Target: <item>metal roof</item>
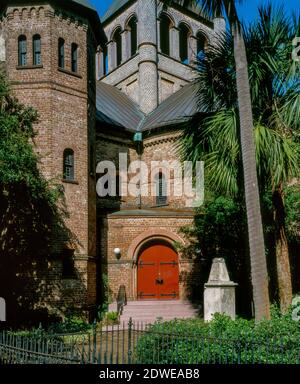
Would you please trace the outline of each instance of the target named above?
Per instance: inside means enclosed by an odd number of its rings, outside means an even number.
[[[96,8],[89,2],[91,1],[85,0],[71,0],[74,2],[79,4],[80,5],[84,6],[93,10],[96,11]]]
[[[90,1],[86,0],[70,0],[70,2],[78,5],[79,6],[84,7],[86,12],[89,14],[89,18],[95,34],[96,38],[101,45],[106,43],[107,42],[107,38],[104,32],[98,13],[96,8],[92,5]]]
[[[102,18],[102,20],[104,23],[120,10],[127,5],[129,5],[135,1],[137,0],[114,0]],[[184,5],[183,0],[175,0],[178,4],[174,3],[170,6],[176,8],[176,6],[189,11],[195,14],[195,16],[200,16],[203,18],[202,12],[200,7],[196,4],[196,6],[193,2],[192,4]],[[210,20],[206,15],[205,19]]]
[[[103,23],[104,22],[112,16],[122,8],[133,1],[134,0],[114,0],[102,18]]]
[[[144,115],[139,108],[130,98],[115,87],[111,85],[106,84],[102,82],[97,82],[96,102],[97,114],[97,120],[111,125],[115,125],[135,132],[140,123],[143,119]]]
[[[104,123],[125,128],[133,132],[140,131],[146,131],[165,126],[174,125],[185,122],[192,118],[196,113],[205,112],[200,110],[198,104],[199,83],[195,82],[188,84],[165,100],[152,112],[146,116],[141,112],[139,108],[130,98],[115,87],[98,81],[97,86],[96,107],[97,105],[97,120]]]
[[[201,112],[198,107],[198,98],[197,96],[199,88],[199,84],[196,82],[185,85],[183,88],[172,95],[164,101],[152,112],[144,119],[143,123],[140,127],[141,131],[151,130],[151,129],[169,125],[174,124],[178,124],[186,121],[190,119],[196,112]]]

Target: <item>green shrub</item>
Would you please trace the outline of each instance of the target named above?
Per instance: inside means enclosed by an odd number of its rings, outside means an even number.
[[[112,325],[119,324],[119,316],[118,312],[115,312],[111,311],[113,312],[108,312],[106,313],[102,323],[101,322],[101,326],[106,325]]]
[[[76,316],[69,316],[71,317],[66,317],[64,321],[60,323],[56,323],[51,325],[48,330],[49,332],[54,333],[71,333],[82,332],[86,332],[92,329],[93,325],[90,324],[81,318]]]
[[[158,363],[167,364],[190,363],[272,363],[300,363],[299,351],[300,329],[300,323],[292,320],[290,314],[273,317],[271,321],[263,321],[256,325],[251,321],[240,319],[234,321],[224,315],[216,314],[212,322],[206,323],[198,319],[186,320],[176,320],[164,323],[158,322],[150,327],[139,340],[137,348],[137,358],[140,363]]]
[[[28,338],[41,338],[45,336],[46,335],[46,331],[44,329],[40,328],[34,328],[26,330],[9,331],[8,334],[14,336]]]
[[[109,287],[108,277],[107,274],[103,273],[101,283],[102,281],[102,302],[97,308],[97,320],[101,322],[102,321],[104,320],[109,307],[109,304],[113,302],[113,299],[111,290]]]
[[[117,322],[119,318],[118,312],[108,312],[106,316],[107,320],[114,322]]]
[[[109,304],[106,302],[105,302],[101,304],[97,307],[97,319],[98,321],[102,321],[104,319],[109,307]]]

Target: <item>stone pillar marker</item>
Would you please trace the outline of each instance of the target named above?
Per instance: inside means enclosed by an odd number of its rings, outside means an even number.
[[[214,258],[213,261],[210,273],[208,282],[204,286],[204,321],[210,321],[215,313],[221,313],[225,314],[229,316],[234,320],[236,315],[235,302],[235,289],[237,284],[231,281],[230,280],[228,272],[224,258]]]

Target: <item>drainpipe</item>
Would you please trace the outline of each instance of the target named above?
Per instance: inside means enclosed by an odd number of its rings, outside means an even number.
[[[138,159],[140,166],[140,171],[141,169],[141,165],[143,149],[143,137],[142,132],[136,132],[134,135],[133,141],[134,141],[136,149],[138,155]],[[142,204],[141,187],[141,181],[140,184],[140,190],[138,204],[138,209],[140,209],[142,208]]]

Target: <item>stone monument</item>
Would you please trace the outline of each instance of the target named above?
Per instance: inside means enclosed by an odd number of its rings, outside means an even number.
[[[237,284],[231,281],[230,280],[228,272],[224,258],[214,258],[213,261],[208,282],[204,286],[204,320],[208,321],[212,320],[214,313],[222,313],[227,315],[234,319],[236,314],[235,305],[235,289]]]

